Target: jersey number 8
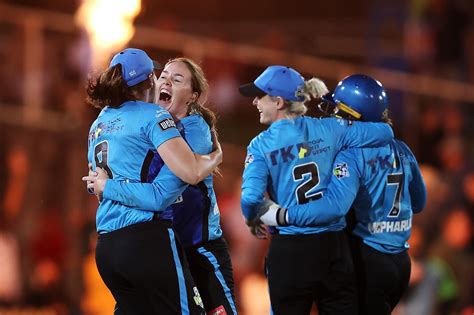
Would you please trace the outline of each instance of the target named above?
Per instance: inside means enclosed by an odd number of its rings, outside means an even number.
[[[94,151],[94,157],[96,165],[96,167],[100,167],[104,169],[107,173],[110,179],[114,178],[113,177],[112,171],[110,169],[108,165],[108,152],[109,146],[107,141],[102,141],[95,146]]]

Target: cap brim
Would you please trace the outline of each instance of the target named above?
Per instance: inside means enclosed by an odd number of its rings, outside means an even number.
[[[154,60],[152,60],[154,70],[160,70],[162,69],[162,65],[158,62]]]
[[[268,94],[266,93],[260,89],[253,83],[249,83],[247,84],[242,85],[239,87],[239,91],[241,95],[249,97],[262,97]]]

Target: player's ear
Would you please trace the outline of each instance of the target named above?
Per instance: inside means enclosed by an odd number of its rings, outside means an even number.
[[[285,102],[283,98],[278,96],[277,99],[277,109],[283,109],[285,105]]]

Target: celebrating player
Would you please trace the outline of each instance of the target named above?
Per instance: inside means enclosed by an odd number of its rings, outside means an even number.
[[[188,183],[195,184],[205,179],[222,160],[222,153],[218,147],[217,151],[205,156],[195,155],[180,135],[173,119],[166,110],[154,104],[144,102],[153,99],[154,73],[154,63],[143,50],[128,48],[115,55],[108,68],[95,78],[90,79],[88,89],[89,102],[103,110],[91,126],[88,144],[88,158],[94,169],[100,167],[107,171],[109,177],[119,182],[141,182],[149,176],[149,165],[156,151],[171,171]],[[96,252],[97,266],[102,278],[115,298],[121,311],[126,314],[186,313],[196,314],[204,313],[201,300],[185,261],[183,251],[175,236],[170,220],[158,214],[165,208],[143,210],[108,199],[103,199],[98,208],[96,222],[99,235]],[[175,186],[171,190],[179,190]],[[87,186],[94,186],[94,182]]]
[[[231,261],[220,225],[220,216],[211,175],[198,184],[189,186],[171,173],[156,152],[148,167],[150,171],[145,181],[154,183],[132,183],[108,179],[102,175],[95,180],[95,192],[103,194],[103,198],[117,201],[141,209],[162,209],[172,195],[175,201],[167,210],[161,213],[160,217],[172,218],[173,226],[184,248],[191,272],[202,298],[208,314],[237,314],[234,299],[234,285]],[[172,114],[183,137],[195,153],[206,154],[212,150],[211,129],[215,129],[216,118],[213,112],[204,106],[209,87],[203,71],[199,65],[187,58],[176,58],[168,62],[157,81],[155,102],[160,104]],[[179,195],[169,187],[179,187]]]
[[[360,314],[376,315],[390,314],[407,288],[411,269],[411,264],[407,251],[413,213],[419,212],[426,206],[426,189],[415,157],[406,144],[399,140],[393,140],[390,144],[376,148],[354,148],[342,151],[336,157],[333,167],[333,175],[330,183],[322,198],[314,202],[303,205],[290,206],[287,211],[273,204],[261,218],[264,224],[275,225],[320,226],[338,220],[346,214],[352,206],[355,213],[356,223],[352,231],[351,242],[358,286]],[[387,97],[383,87],[377,80],[365,75],[351,75],[340,82],[328,100],[336,105],[338,110],[336,114],[353,120],[389,122]]]
[[[369,145],[384,145],[393,139],[393,133],[389,125],[382,123],[362,123],[333,118],[319,119],[304,116],[307,109],[305,103],[312,98],[317,98],[328,92],[323,82],[315,78],[307,81],[295,70],[284,66],[270,66],[252,83],[239,87],[242,95],[254,97],[253,103],[260,113],[260,123],[271,126],[252,140],[248,148],[243,178],[241,204],[243,212],[248,222],[258,223],[257,217],[265,192],[280,205],[287,207],[293,205],[311,203],[320,198],[330,176],[334,157],[342,148]],[[357,301],[352,260],[343,230],[346,222],[342,219],[316,227],[302,227],[292,226],[278,227],[274,230],[267,259],[267,268],[272,310],[277,314],[309,314],[313,302],[317,303],[319,314],[357,314]]]

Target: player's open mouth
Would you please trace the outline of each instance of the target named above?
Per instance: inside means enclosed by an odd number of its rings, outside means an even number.
[[[159,100],[164,102],[168,102],[170,101],[172,96],[171,95],[168,91],[164,90],[161,90],[159,96]]]

